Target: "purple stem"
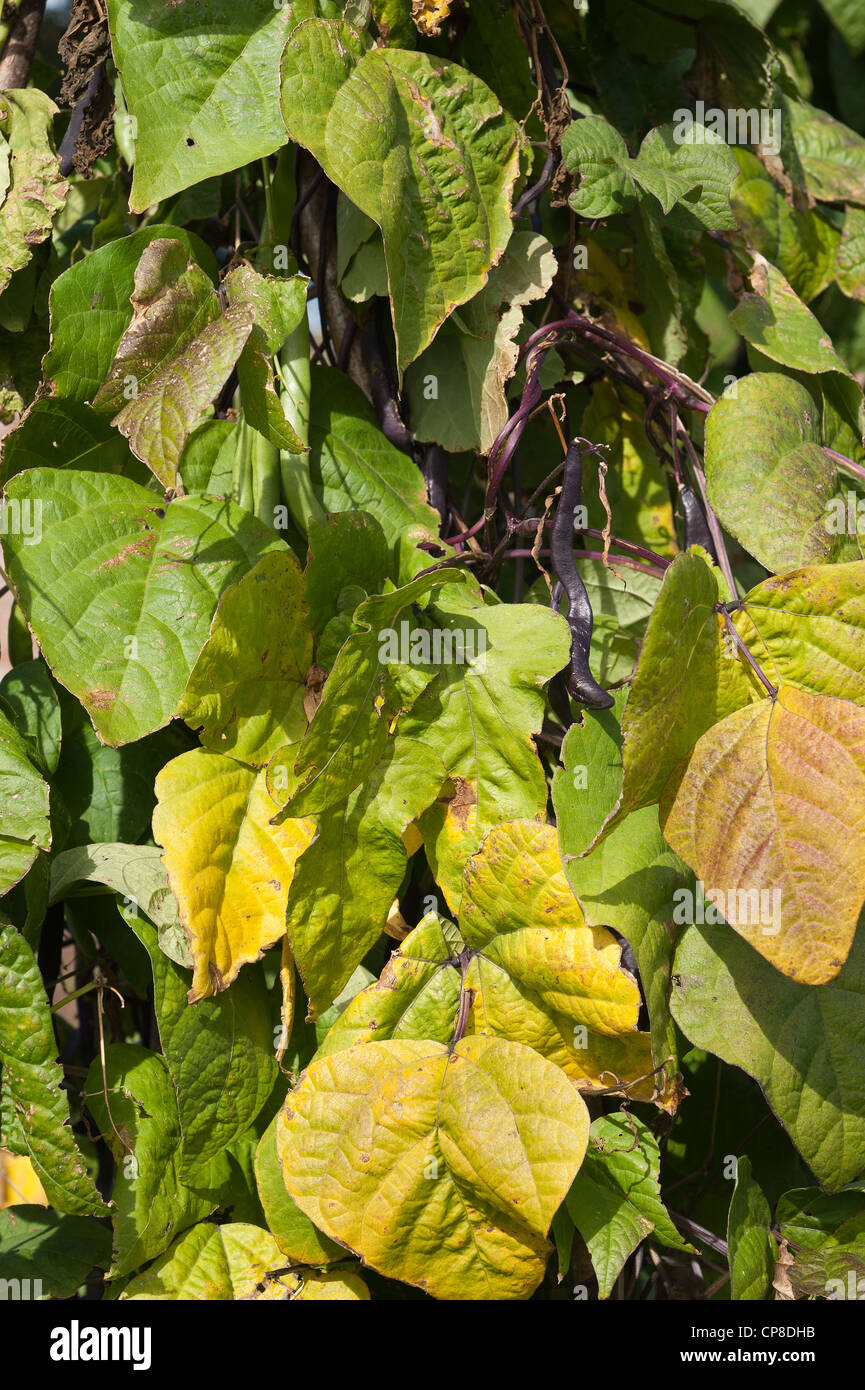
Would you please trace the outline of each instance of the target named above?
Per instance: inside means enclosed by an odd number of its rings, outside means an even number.
[[[620,566],[633,569],[650,575],[654,577],[663,576],[666,570],[655,564],[650,565],[628,557],[616,555],[608,555],[608,566]],[[504,559],[519,558],[534,558],[534,555],[547,556],[551,553],[548,548],[542,548],[536,552],[529,549],[520,548],[508,550],[505,554]],[[574,552],[574,558],[578,563],[581,559],[603,561],[604,557],[603,552],[599,552],[583,550]]]
[[[845,456],[825,446],[822,446],[825,453],[843,468],[850,472],[862,482],[865,483],[865,467],[859,464]]]
[[[683,405],[705,414],[709,413],[713,403],[691,395],[687,389],[665,365],[627,339],[621,337],[586,318],[569,312],[567,318],[549,323],[534,332],[523,346],[521,355],[528,353],[537,341],[550,333],[572,331],[597,340],[636,360],[658,377],[666,386],[671,397]]]

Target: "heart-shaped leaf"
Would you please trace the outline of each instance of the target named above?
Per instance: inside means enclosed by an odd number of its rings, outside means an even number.
[[[289,1194],[322,1231],[356,1251],[368,1265],[444,1299],[527,1297],[542,1279],[547,1251],[546,1232],[582,1160],[588,1140],[589,1118],[584,1104],[562,1071],[525,1046],[489,1037],[464,1038],[451,1050],[435,1042],[392,1041],[360,1045],[312,1063],[281,1112],[276,1141]]]
[[[665,789],[659,811],[665,838],[705,885],[706,898],[717,912],[785,975],[803,984],[822,985],[837,977],[850,949],[865,896],[865,710],[856,704],[782,685],[776,697],[733,713],[705,734]]]

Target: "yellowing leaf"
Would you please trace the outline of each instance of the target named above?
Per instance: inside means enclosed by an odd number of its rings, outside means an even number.
[[[496,1033],[530,1045],[563,1068],[577,1082],[600,1088],[647,1076],[653,1065],[649,1035],[636,1031],[641,998],[635,978],[620,967],[621,947],[605,927],[588,926],[562,866],[556,828],[529,821],[512,821],[492,830],[465,870],[459,929],[469,947],[477,952],[466,975],[466,987],[475,990],[469,1029]],[[650,1077],[633,1095],[650,1100],[654,1088]]]
[[[440,33],[441,24],[449,17],[451,6],[451,0],[412,0],[411,7],[412,19],[419,32],[426,36],[434,36]]]
[[[357,1275],[343,1272],[330,1274],[286,1268],[288,1262],[269,1232],[250,1224],[237,1222],[218,1226],[202,1222],[184,1233],[165,1254],[129,1283],[121,1296],[125,1300],[163,1301],[168,1300],[219,1301],[258,1299],[266,1301],[296,1299],[369,1299],[367,1288]]]
[[[203,724],[202,742],[209,747],[260,767],[281,746],[299,740],[307,728],[303,705],[307,674],[312,663],[312,635],[304,620],[303,580],[296,562],[287,549],[269,553],[223,594],[207,640],[191,673],[178,713],[194,727]]]
[[[18,1205],[31,1204],[45,1206],[50,1205],[29,1157],[16,1155],[5,1149],[0,1149],[0,1211]]]
[[[634,978],[619,969],[620,945],[606,929],[586,926],[580,908],[562,868],[555,828],[530,821],[513,821],[496,828],[488,835],[480,852],[467,864],[460,920],[461,933],[469,946],[481,951],[486,959],[501,965],[535,991],[546,1004],[604,1033],[617,1034],[623,1026],[634,1027],[639,1007],[639,992]]]
[[[287,820],[277,827],[268,823],[279,809],[266,790],[264,770],[258,773],[222,755],[195,749],[169,762],[156,779],[157,806],[153,818],[154,838],[162,845],[169,878],[192,949],[194,964],[190,1003],[219,991],[231,983],[244,963],[252,961],[283,935],[288,891],[297,859],[313,837],[313,825],[309,820]]]
[[[701,737],[689,759],[672,776],[661,800],[661,823],[668,842],[702,880],[707,901],[706,922],[712,922],[709,907],[715,908],[756,950],[792,980],[816,986],[834,979],[847,958],[865,895],[865,710],[853,703],[782,685],[776,699],[738,710]]]
[[[417,1041],[369,1043],[314,1061],[287,1100],[277,1125],[277,1147],[288,1192],[321,1230],[355,1250],[368,1265],[444,1299],[503,1299],[528,1297],[542,1279],[548,1247],[544,1236],[586,1152],[589,1123],[587,1108],[562,1071],[522,1045],[486,1037],[464,1038],[451,1050],[438,1043]]]
[[[491,1035],[529,1046],[563,1070],[583,1090],[590,1091],[627,1083],[630,1096],[651,1101],[655,1093],[650,1035],[637,1031],[640,997],[635,978],[620,968],[620,945],[604,927],[588,927],[562,869],[555,828],[518,820],[494,829],[466,868],[460,927],[430,912],[392,955],[379,980],[355,996],[332,1026],[318,1055],[330,1054],[362,1041],[423,1037],[449,1043],[460,1002],[461,966],[466,965],[462,984],[471,995],[466,1034]]]

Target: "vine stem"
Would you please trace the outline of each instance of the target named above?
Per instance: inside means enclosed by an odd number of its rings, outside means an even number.
[[[719,609],[723,614],[726,629],[734,638],[738,648],[768,693],[769,697],[773,700],[777,697],[778,689],[768,679],[737,630],[725,606],[720,604]]]
[[[473,991],[465,987],[465,980],[470,961],[475,953],[469,947],[465,947],[458,956],[461,972],[461,988],[458,1012],[456,1016],[454,1030],[450,1045],[452,1049],[463,1037],[467,1024],[473,995]]]
[[[653,565],[647,564],[626,556],[613,555],[608,557],[609,567],[619,566],[632,569],[649,575],[654,578],[663,577],[665,570]],[[503,559],[532,558],[539,556],[549,556],[551,552],[548,547],[535,551],[523,548],[507,550]],[[576,561],[583,560],[604,561],[604,555],[602,551],[592,551],[585,550],[573,552]]]
[[[269,240],[276,236],[276,221],[271,182],[271,175],[268,158],[264,157],[260,160],[264,187],[266,214]],[[273,268],[273,256],[271,252],[271,271]]]
[[[696,450],[687,431],[676,413],[676,425],[684,443],[689,456],[693,473],[699,489],[704,506],[708,527],[714,543],[720,567],[723,573],[733,599],[737,597],[738,592],[722,532],[716,516],[708,501],[705,474]]]
[[[865,483],[865,466],[857,463],[846,456],[831,449],[826,446],[822,446],[824,451],[832,460],[851,473],[860,481]]]
[[[575,314],[568,308],[568,317],[548,323],[531,335],[523,346],[520,356],[527,355],[538,341],[548,334],[560,334],[570,331],[596,340],[638,362],[664,383],[671,397],[682,405],[707,415],[715,401],[706,392],[703,398],[694,395],[670,367],[629,340],[618,335],[591,320]]]
[[[9,30],[0,61],[0,91],[26,87],[34,57],[45,8],[46,0],[22,0],[9,21]]]

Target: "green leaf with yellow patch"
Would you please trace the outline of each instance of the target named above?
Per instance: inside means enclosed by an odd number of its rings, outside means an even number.
[[[51,1205],[59,1211],[81,1216],[104,1213],[105,1208],[89,1174],[69,1125],[69,1101],[61,1086],[63,1076],[46,995],[36,958],[22,935],[12,926],[0,926],[0,1088],[3,1097],[1,1146],[28,1157]]]
[[[267,554],[235,584],[224,591],[212,622],[210,635],[196,661],[178,709],[179,716],[200,731],[204,746],[255,766],[263,766],[278,748],[300,740],[308,724],[303,706],[307,674],[312,663],[312,634],[308,627],[303,577],[295,559],[286,548]]]

